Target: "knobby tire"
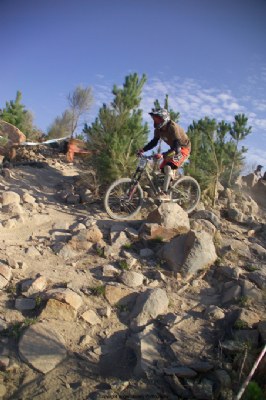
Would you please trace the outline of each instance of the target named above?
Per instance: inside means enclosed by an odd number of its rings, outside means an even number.
[[[125,220],[133,217],[137,215],[142,207],[143,201],[143,193],[142,189],[138,183],[135,189],[131,198],[129,198],[129,194],[132,193],[132,189],[134,184],[135,184],[133,180],[129,178],[121,178],[112,183],[107,190],[104,197],[104,207],[107,213],[112,219],[121,220]]]
[[[200,187],[198,183],[194,178],[187,176],[183,176],[174,183],[170,191],[171,201],[175,202],[183,208],[188,214],[192,212],[196,207],[200,201],[201,191]]]

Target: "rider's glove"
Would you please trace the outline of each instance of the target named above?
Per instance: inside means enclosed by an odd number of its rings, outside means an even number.
[[[142,156],[144,152],[143,149],[139,149],[137,152],[137,156],[140,157]]]
[[[155,154],[154,157],[155,159],[159,160],[163,158],[163,155],[161,154]]]

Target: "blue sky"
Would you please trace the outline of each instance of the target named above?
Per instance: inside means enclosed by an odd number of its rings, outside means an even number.
[[[230,122],[237,113],[246,113],[253,131],[243,144],[248,147],[247,164],[266,164],[266,0],[163,0],[75,0],[0,0],[0,24],[1,46],[0,79],[0,108],[5,107],[5,102],[15,98],[18,89],[23,93],[22,103],[34,114],[34,124],[45,132],[54,119],[67,108],[67,95],[79,85],[93,87],[94,104],[87,118],[88,123],[93,122],[102,103],[108,103],[113,99],[111,91],[114,84],[122,85],[126,75],[131,73],[146,74],[148,78],[143,90],[141,107],[152,131],[152,124],[148,114],[156,98],[163,102],[166,92],[169,96],[170,106],[181,114],[179,124],[186,129],[191,122],[207,116],[220,120],[224,119]]]

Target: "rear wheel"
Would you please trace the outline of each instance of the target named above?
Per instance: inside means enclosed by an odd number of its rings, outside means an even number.
[[[129,178],[122,178],[112,183],[107,190],[104,199],[104,206],[107,213],[111,218],[118,220],[125,220],[136,215],[140,210],[142,206],[143,202],[143,192],[139,184],[135,182]]]
[[[172,187],[170,193],[171,201],[176,203],[182,207],[187,213],[191,213],[195,209],[198,204],[200,200],[201,192],[200,187],[197,181],[193,178],[188,176],[184,176],[179,179]]]

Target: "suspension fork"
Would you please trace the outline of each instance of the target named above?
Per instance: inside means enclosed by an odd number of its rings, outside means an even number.
[[[137,187],[139,183],[139,181],[143,172],[143,170],[141,170],[138,168],[133,176],[132,181],[133,179],[133,183],[134,182],[130,189],[128,198],[130,199],[128,200],[132,200],[133,196],[135,193],[137,189]]]

